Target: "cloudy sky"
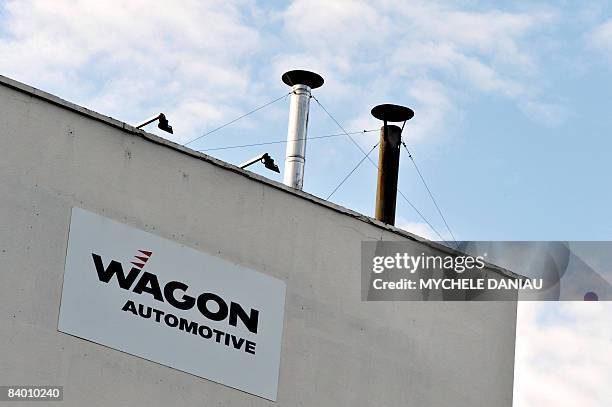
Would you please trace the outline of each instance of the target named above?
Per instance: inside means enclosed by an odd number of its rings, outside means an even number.
[[[456,237],[465,240],[607,240],[612,237],[610,166],[612,116],[609,112],[612,92],[612,7],[605,1],[496,2],[462,1],[293,1],[289,2],[221,1],[146,2],[142,1],[0,1],[0,73],[131,124],[161,111],[167,114],[175,130],[174,136],[148,129],[182,144],[288,92],[279,75],[295,68],[315,70],[325,78],[325,85],[313,93],[348,132],[377,129],[380,125],[368,112],[378,103],[391,102],[414,108],[416,117],[406,124],[404,138],[437,198]],[[609,383],[612,379],[612,307],[605,304],[519,304],[515,406],[601,406],[612,398]],[[209,151],[219,147],[284,140],[286,136],[288,100],[284,99],[188,146],[235,164],[267,151],[283,166],[284,144]],[[310,140],[304,190],[325,198],[363,156],[345,136]],[[376,170],[365,162],[330,200],[369,215],[373,212]],[[401,162],[400,188],[431,224],[447,238],[448,234],[405,153]],[[426,237],[436,238],[436,234],[402,198],[398,203],[398,225]],[[322,136],[341,132],[317,104],[311,106],[309,136]],[[377,142],[375,131],[353,136],[366,151]],[[280,180],[277,174],[253,168],[267,177]]]

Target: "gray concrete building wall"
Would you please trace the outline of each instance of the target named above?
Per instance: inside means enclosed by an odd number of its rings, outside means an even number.
[[[512,406],[516,302],[362,302],[360,298],[360,243],[364,240],[415,240],[414,236],[332,204],[138,130],[0,76],[0,308],[5,322],[0,327],[0,384],[55,384],[64,386],[64,406],[138,405],[279,406]],[[277,403],[273,402],[155,363],[59,332],[57,327],[71,208],[77,206],[284,280],[288,284]]]

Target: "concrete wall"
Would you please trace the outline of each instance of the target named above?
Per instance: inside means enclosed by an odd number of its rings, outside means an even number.
[[[364,302],[360,300],[360,241],[374,239],[401,240],[412,236],[302,193],[289,192],[281,185],[162,140],[0,76],[0,309],[5,322],[0,325],[0,384],[55,384],[64,386],[64,405],[77,406],[117,405],[294,406],[511,406],[513,375],[516,304],[511,302],[462,303]],[[71,207],[80,207],[282,279],[288,284],[278,395],[276,403],[56,331]]]

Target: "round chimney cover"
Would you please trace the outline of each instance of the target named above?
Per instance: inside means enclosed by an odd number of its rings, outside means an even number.
[[[289,86],[292,86],[300,84],[309,86],[312,90],[323,85],[324,79],[319,75],[313,72],[302,70],[293,70],[287,72],[282,75],[282,81]]]
[[[403,122],[411,119],[414,115],[414,111],[411,109],[403,106],[391,104],[383,104],[376,106],[371,110],[371,114],[376,118],[383,121],[390,122]]]

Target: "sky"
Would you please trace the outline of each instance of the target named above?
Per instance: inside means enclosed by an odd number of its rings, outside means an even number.
[[[612,190],[609,186],[612,116],[609,112],[612,92],[612,3],[602,1],[407,1],[209,1],[154,2],[0,0],[0,73],[130,124],[164,111],[174,129],[174,136],[150,126],[146,130],[180,143],[190,141],[247,112],[290,92],[279,76],[289,69],[308,69],[323,75],[326,84],[312,92],[346,131],[377,130],[381,124],[369,114],[372,107],[383,102],[412,107],[416,116],[406,124],[403,137],[458,240],[609,240],[612,236]],[[519,312],[515,390],[515,406],[602,406],[612,398],[609,382],[612,378],[612,306],[605,303],[520,303]],[[363,156],[346,136],[312,139],[308,144],[304,191],[325,198]],[[288,98],[283,99],[189,145],[198,150],[284,140],[287,132]],[[373,215],[377,170],[365,161],[329,200],[368,215]],[[399,188],[446,240],[450,236],[404,150],[401,158]],[[268,151],[282,169],[285,145],[281,143],[255,147],[204,151],[234,165]],[[397,212],[397,226],[431,239],[438,238],[424,220],[400,197]],[[310,105],[309,137],[342,133],[316,102]],[[368,152],[379,139],[375,131],[352,136]],[[252,170],[279,182],[282,176],[255,165]]]

